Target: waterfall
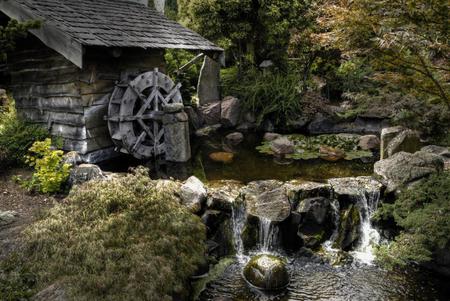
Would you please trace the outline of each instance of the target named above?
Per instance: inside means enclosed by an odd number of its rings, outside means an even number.
[[[243,262],[245,257],[244,254],[244,247],[241,235],[245,225],[246,221],[246,210],[243,202],[235,202],[232,207],[232,221],[233,239],[236,255],[239,261],[239,262]]]
[[[353,256],[361,262],[371,265],[375,257],[373,253],[373,247],[379,244],[380,240],[380,235],[376,229],[372,227],[371,219],[378,206],[380,198],[380,193],[379,189],[374,191],[361,191],[358,197],[357,201],[357,205],[359,208],[361,221],[360,232],[360,240],[358,245],[352,253]]]
[[[340,206],[338,201],[334,199],[331,203],[331,207],[332,211],[334,226],[333,232],[329,240],[325,241],[322,245],[323,249],[327,252],[331,253],[335,253],[337,250],[333,248],[333,243],[335,242],[339,235],[340,215]]]
[[[259,247],[260,251],[266,253],[272,251],[278,244],[279,230],[278,226],[274,225],[270,220],[260,216],[259,221]]]

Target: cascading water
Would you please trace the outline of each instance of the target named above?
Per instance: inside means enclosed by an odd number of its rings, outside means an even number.
[[[378,231],[372,226],[371,219],[378,206],[380,198],[380,190],[375,190],[373,191],[361,191],[358,195],[357,201],[357,205],[359,209],[361,221],[360,232],[360,242],[356,248],[351,254],[359,261],[370,265],[374,261],[375,257],[373,253],[373,247],[379,244],[380,240],[380,235]]]
[[[279,231],[278,226],[274,225],[271,221],[263,217],[262,217],[260,218],[259,219],[259,251],[263,253],[267,253],[271,251],[278,245],[278,233]]]
[[[232,216],[233,238],[234,244],[237,260],[242,263],[245,262],[244,247],[242,239],[242,232],[244,228],[246,220],[246,213],[245,204],[242,202],[235,202],[232,207]]]
[[[332,234],[329,240],[325,241],[322,245],[323,248],[326,252],[331,253],[335,253],[339,250],[333,248],[333,243],[335,242],[339,235],[339,231],[340,215],[339,210],[340,212],[340,206],[338,201],[334,199],[331,203],[332,212],[334,224],[334,229]]]

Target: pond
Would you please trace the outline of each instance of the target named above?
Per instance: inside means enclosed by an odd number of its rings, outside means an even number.
[[[261,153],[255,148],[261,144],[262,136],[256,134],[246,135],[245,141],[237,146],[230,146],[222,140],[223,135],[217,136],[207,139],[195,139],[192,143],[192,160],[184,164],[148,162],[144,165],[150,167],[152,178],[165,178],[172,177],[183,181],[193,174],[203,181],[230,180],[236,180],[245,183],[258,180],[274,179],[285,181],[296,179],[315,181],[323,181],[329,178],[370,175],[373,171],[373,163],[364,163],[360,160],[329,162],[320,159],[308,160],[280,160],[268,155]],[[106,171],[125,172],[130,167],[144,164],[138,161],[125,157],[120,160],[115,160],[101,164],[102,169]],[[233,159],[227,163],[218,162],[211,159],[210,154],[222,152],[232,153]]]
[[[206,290],[201,293],[199,300],[205,301],[209,300],[236,301],[254,301],[261,300],[274,301],[329,300],[440,300],[449,300],[450,292],[447,280],[439,278],[428,273],[411,270],[397,271],[387,271],[374,266],[353,263],[339,267],[334,267],[325,263],[319,263],[304,257],[288,257],[291,281],[286,289],[277,293],[264,293],[249,286],[242,276],[242,266],[236,261],[229,265],[219,277],[207,285]]]

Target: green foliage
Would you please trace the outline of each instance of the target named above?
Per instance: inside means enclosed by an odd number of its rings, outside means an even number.
[[[310,2],[295,0],[291,1],[277,0],[262,1],[246,0],[178,0],[180,20],[206,37],[215,41],[230,52],[230,57],[240,63],[247,60],[253,64],[259,64],[265,59],[271,59],[278,62],[285,59],[290,37],[290,30],[303,21],[302,14]]]
[[[9,99],[8,103],[0,113],[0,167],[1,169],[16,165],[23,165],[24,163],[25,156],[33,143],[38,140],[42,140],[48,137],[48,132],[40,126],[27,123],[18,118],[13,99]]]
[[[380,257],[385,262],[392,265],[405,264],[411,261],[418,262],[426,262],[431,260],[435,251],[443,249],[449,246],[450,240],[450,172],[444,172],[444,173],[433,175],[424,181],[401,193],[401,194],[394,204],[383,204],[378,215],[381,219],[393,218],[397,224],[404,230],[391,244],[382,247],[379,252]]]
[[[33,289],[36,283],[36,277],[29,271],[27,267],[23,265],[17,263],[21,262],[21,258],[17,254],[13,254],[11,257],[4,260],[0,262],[0,300],[8,301],[27,300],[32,297],[34,293]]]
[[[52,208],[44,218],[25,230],[24,251],[25,264],[38,276],[38,285],[43,286],[61,281],[75,300],[172,300],[172,294],[183,292],[186,283],[204,257],[205,248],[205,228],[200,219],[181,205],[175,195],[176,189],[167,185],[163,188],[148,177],[148,170],[141,168],[131,174],[106,181],[92,181],[72,190],[64,204],[59,204]]]
[[[182,83],[181,91],[183,100],[185,104],[190,104],[193,96],[195,95],[199,76],[201,67],[201,60],[191,66],[180,73],[178,69],[193,59],[196,55],[192,53],[184,50],[167,49],[165,55],[165,59],[167,66],[167,72],[170,77],[174,79],[176,83]]]
[[[16,20],[10,20],[6,26],[0,26],[0,62],[6,61],[7,56],[7,52],[14,50],[16,43],[17,39],[26,37],[29,29],[34,29],[39,28],[41,24],[40,21],[29,21],[20,23]]]
[[[299,76],[294,73],[285,74],[281,72],[261,71],[255,68],[251,68],[240,77],[237,73],[237,68],[231,68],[222,73],[224,95],[233,95],[242,100],[244,109],[248,111],[252,112],[256,115],[258,124],[269,118],[277,124],[284,124],[291,119],[298,117],[302,112],[302,84],[299,80]]]
[[[52,139],[48,138],[43,141],[36,141],[29,150],[30,154],[26,156],[26,162],[29,166],[34,168],[34,172],[32,176],[31,180],[26,180],[21,183],[24,187],[31,191],[36,191],[42,193],[47,193],[51,194],[60,192],[63,184],[65,184],[69,177],[71,166],[70,164],[63,163],[63,158],[64,152],[61,150],[56,150],[52,148]]]

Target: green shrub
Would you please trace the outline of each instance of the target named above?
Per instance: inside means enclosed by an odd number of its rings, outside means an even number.
[[[0,170],[14,165],[23,165],[25,162],[25,155],[27,154],[28,150],[35,141],[42,140],[48,137],[49,135],[47,130],[37,125],[29,124],[18,118],[15,108],[13,99],[9,99],[9,102],[0,113]]]
[[[63,162],[63,158],[64,152],[61,150],[52,149],[52,139],[48,138],[43,141],[36,141],[29,150],[30,154],[26,156],[26,162],[29,166],[34,168],[34,172],[31,179],[29,180],[22,181],[22,185],[30,191],[34,191],[42,193],[49,193],[51,194],[60,192],[63,184],[64,185],[69,177],[71,165]]]
[[[147,169],[139,169],[132,174],[107,181],[92,181],[73,189],[64,204],[59,204],[52,208],[46,216],[25,231],[24,261],[37,274],[40,288],[60,280],[75,300],[172,300],[172,294],[183,292],[187,280],[195,271],[205,252],[205,228],[200,219],[181,205],[175,196],[174,189],[157,187],[157,182],[150,180]]]
[[[450,241],[450,171],[434,175],[410,189],[403,191],[394,204],[382,204],[380,215],[385,218],[393,217],[395,221],[404,231],[391,243],[382,247],[378,253],[382,260],[387,263],[392,265],[403,264],[410,262],[426,262],[431,260],[435,251],[442,249],[449,245]]]
[[[283,124],[292,119],[297,118],[302,112],[302,92],[303,87],[298,75],[294,71],[286,74],[279,71],[261,71],[255,68],[251,68],[243,74],[238,74],[237,66],[228,70],[222,71],[222,81],[224,94],[236,96],[241,99],[245,110],[255,113],[259,124],[270,117],[276,124]]]

